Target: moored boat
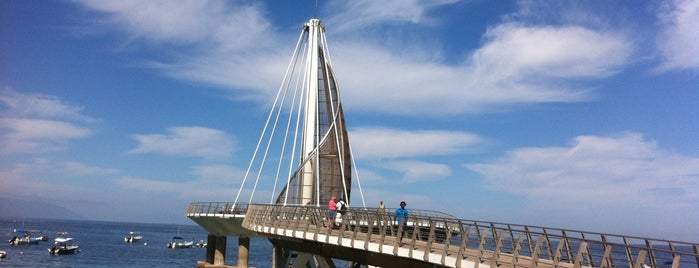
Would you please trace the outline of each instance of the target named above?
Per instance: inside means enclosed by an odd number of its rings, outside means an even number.
[[[9,242],[10,245],[19,245],[38,244],[40,240],[41,241],[47,241],[49,237],[45,235],[39,236],[34,235],[34,233],[39,232],[41,231],[36,230],[19,230],[15,229],[14,232],[20,235],[18,236],[13,236],[13,237]]]
[[[182,237],[175,236],[168,242],[167,247],[168,248],[190,248],[194,246],[194,241],[187,241],[182,238]]]
[[[27,235],[20,237],[14,236],[13,238],[9,240],[9,244],[12,245],[25,245],[38,244],[39,242],[39,240],[34,239],[31,237]]]
[[[142,240],[142,236],[140,233],[136,232],[129,232],[124,238],[124,242],[126,243],[130,243],[137,242]]]
[[[74,238],[64,237],[56,237],[58,238],[54,239],[55,243],[53,247],[49,248],[48,251],[50,255],[64,255],[75,254],[80,252],[79,247],[78,245],[71,242]]]

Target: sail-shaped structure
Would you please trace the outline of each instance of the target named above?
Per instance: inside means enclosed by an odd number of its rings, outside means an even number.
[[[240,194],[245,192],[246,183],[250,185],[252,173],[257,175],[250,196],[250,204],[253,200],[254,192],[263,177],[274,178],[273,196],[269,203],[319,206],[328,202],[332,196],[345,199],[349,204],[353,180],[353,160],[337,81],[333,70],[323,24],[316,18],[304,24],[291,60],[278,92],[266,123],[240,189],[236,197],[235,204],[239,201]],[[265,172],[270,166],[275,167],[277,172]],[[280,150],[278,156],[270,157],[276,150]],[[269,165],[273,161],[277,165]]]
[[[326,207],[332,196],[345,200],[347,205],[352,206],[351,199],[352,187],[354,183],[362,194],[361,186],[354,163],[340,96],[340,92],[331,61],[323,24],[317,19],[312,19],[304,24],[293,54],[237,194],[233,203],[191,204],[185,215],[210,232],[206,243],[213,249],[207,251],[207,263],[216,265],[225,264],[226,236],[238,236],[239,248],[246,252],[249,247],[249,237],[256,237],[258,233],[241,226],[246,217],[247,204],[253,204],[256,191],[260,187],[267,191],[272,188],[269,203],[287,205],[291,207],[306,206]],[[274,259],[277,267],[285,267],[292,255],[287,247],[274,243]],[[312,259],[318,262],[333,263],[329,258],[299,251],[298,258],[305,262]],[[250,196],[246,205],[240,199],[246,194]],[[367,207],[361,194],[362,207]]]

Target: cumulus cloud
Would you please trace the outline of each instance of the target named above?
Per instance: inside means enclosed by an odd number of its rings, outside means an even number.
[[[0,92],[0,104],[3,109],[0,115],[0,154],[37,153],[62,150],[68,147],[68,141],[77,140],[92,135],[93,131],[83,124],[93,123],[99,121],[88,116],[81,114],[82,107],[67,104],[55,96],[40,94],[22,93],[7,89]]]
[[[175,78],[199,81],[234,88],[239,95],[249,93],[254,96],[272,91],[279,81],[293,44],[280,45],[279,34],[274,34],[271,24],[263,15],[263,5],[212,0],[208,1],[181,2],[159,1],[127,1],[111,2],[87,0],[74,1],[91,11],[97,11],[107,18],[96,24],[102,27],[115,28],[126,36],[121,38],[131,43],[145,44],[145,47],[153,46],[169,53],[168,60],[154,59],[143,59],[142,64],[147,67],[158,69]],[[255,92],[250,92],[251,87]]]
[[[699,196],[693,189],[699,188],[699,159],[663,151],[652,141],[647,140],[637,133],[625,133],[614,137],[584,136],[576,137],[569,147],[523,148],[511,151],[501,158],[487,163],[468,163],[466,167],[483,175],[485,186],[494,190],[522,195],[534,200],[558,200],[562,203],[583,200],[588,206],[623,206],[635,208],[662,207],[671,202],[675,208],[693,209],[699,201]],[[557,203],[556,207],[565,206]]]
[[[381,159],[408,158],[418,156],[445,155],[472,149],[484,140],[480,137],[471,133],[455,131],[423,130],[406,130],[378,127],[363,127],[352,130],[350,134],[353,140],[353,150],[359,159]]]
[[[231,156],[235,148],[235,143],[234,139],[222,131],[203,127],[174,127],[168,129],[169,133],[165,134],[132,135],[138,143],[137,147],[131,150],[130,153],[153,153],[173,156],[200,157],[209,160],[225,160]]]
[[[695,69],[699,68],[699,34],[699,0],[675,0],[668,3],[668,8],[658,15],[663,30],[657,37],[657,46],[660,53],[662,62],[660,68],[661,70],[682,69]]]
[[[425,38],[405,37],[416,42],[399,42],[387,48],[375,35],[358,37],[355,33],[357,28],[376,26],[379,31],[392,31],[406,22],[426,27],[443,27],[428,11],[454,3],[447,0],[427,3],[419,1],[355,1],[331,3],[344,8],[330,8],[329,22],[337,29],[354,29],[346,32],[339,30],[331,41],[337,70],[342,70],[343,97],[356,109],[406,115],[433,115],[479,113],[517,104],[584,101],[592,97],[586,84],[616,74],[630,59],[634,49],[627,37],[618,31],[575,25],[528,25],[511,20],[490,27],[480,48],[464,48],[460,55],[468,55],[460,63],[446,63],[433,55],[445,54],[432,45],[419,42]],[[172,42],[171,50],[177,52],[170,62],[148,59],[148,65],[174,77],[220,85],[231,89],[236,97],[261,98],[276,89],[291,53],[295,33],[277,31],[264,16],[264,6],[232,2],[202,1],[185,5],[181,3],[127,1],[123,3],[108,3],[100,1],[82,1],[84,7],[108,14],[110,25],[134,34],[147,43]]]

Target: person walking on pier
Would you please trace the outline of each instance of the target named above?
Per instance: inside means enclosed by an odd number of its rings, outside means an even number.
[[[336,205],[336,196],[332,196],[328,204],[329,212],[329,217],[328,217],[326,225],[327,229],[332,229],[335,216],[337,208]]]
[[[409,216],[409,212],[406,208],[405,210],[406,203],[405,201],[401,201],[400,206],[395,212],[397,224],[398,224],[398,229],[400,233],[398,233],[398,239],[399,243],[405,233],[407,233],[406,229],[407,227],[407,221]]]
[[[386,208],[384,202],[385,201],[380,201],[379,207],[378,208],[378,212],[383,213],[387,212],[386,211]]]
[[[347,211],[348,207],[343,198],[340,198],[336,205],[337,215],[338,213],[340,218],[338,220],[340,223],[339,228],[344,231],[344,225],[345,217],[344,217]]]

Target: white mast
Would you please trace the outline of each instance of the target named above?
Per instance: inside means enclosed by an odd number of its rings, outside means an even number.
[[[302,137],[303,141],[302,162],[305,162],[300,180],[301,189],[300,204],[306,204],[312,201],[313,193],[314,177],[316,165],[317,161],[313,160],[309,161],[303,161],[308,159],[307,158],[318,154],[312,154],[318,145],[317,134],[318,136],[318,91],[319,37],[322,31],[322,27],[319,19],[312,19],[304,25],[308,28],[308,50],[306,62],[307,66],[305,77],[306,91],[306,103],[304,129]]]

